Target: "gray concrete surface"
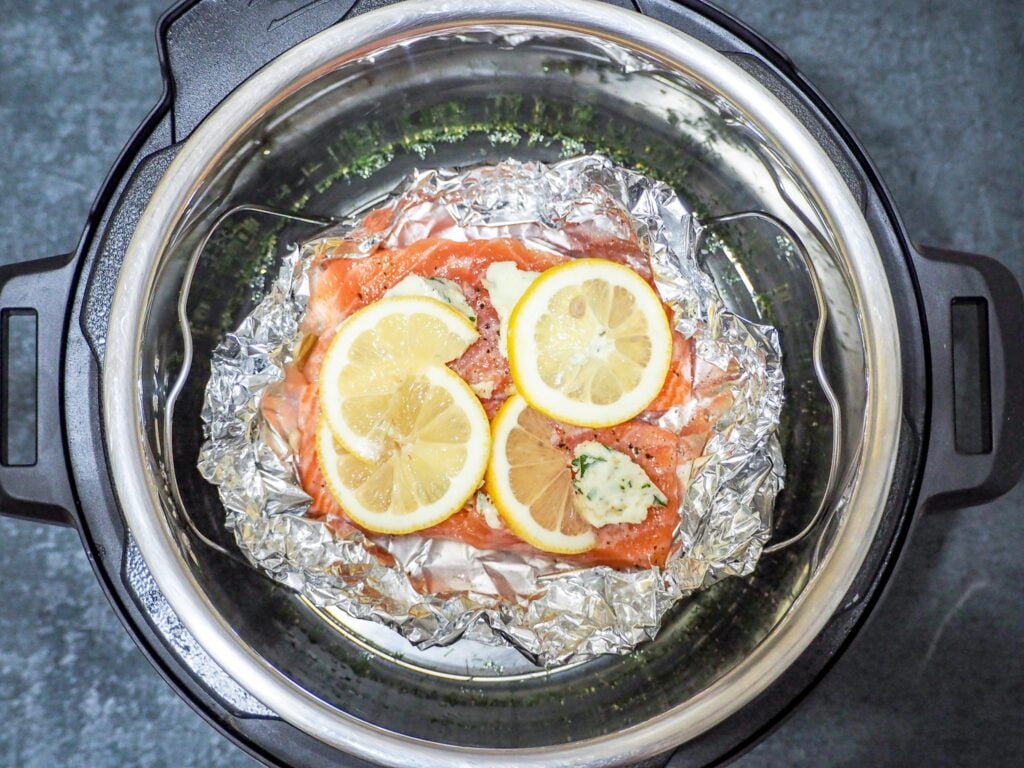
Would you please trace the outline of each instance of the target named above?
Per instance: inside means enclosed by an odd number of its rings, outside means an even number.
[[[977,3],[879,0],[843,4],[824,0],[721,0],[721,4],[779,43],[848,119],[883,172],[913,235],[920,241],[989,253],[1006,261],[1024,279],[1024,8],[1014,0]],[[921,520],[884,605],[847,655],[782,728],[735,764],[743,768],[771,766],[1007,766],[1024,764],[1024,488],[994,504]],[[137,651],[108,608],[73,531],[0,519],[0,765],[21,768],[132,766],[206,768],[255,765],[198,718],[165,684]],[[0,0],[0,260],[46,256],[73,247],[92,196],[119,149],[160,93],[152,29],[165,0]]]

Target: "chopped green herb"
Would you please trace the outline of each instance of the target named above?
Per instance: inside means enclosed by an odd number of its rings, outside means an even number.
[[[586,472],[594,463],[606,461],[605,457],[597,457],[584,454],[573,459],[570,463],[575,470],[578,477],[583,477]]]

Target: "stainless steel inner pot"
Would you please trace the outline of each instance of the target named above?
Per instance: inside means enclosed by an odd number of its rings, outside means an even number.
[[[256,74],[223,103],[181,147],[138,224],[120,275],[106,347],[102,400],[115,485],[131,534],[164,596],[203,649],[237,682],[281,718],[340,750],[389,765],[615,765],[659,754],[705,731],[754,698],[793,662],[832,616],[863,561],[879,523],[895,460],[901,391],[899,343],[892,301],[876,247],[861,212],[832,160],[786,108],[742,69],[694,39],[645,17],[589,1],[428,3],[416,0],[357,17],[301,43]],[[217,494],[194,470],[202,435],[199,414],[212,346],[250,310],[273,274],[282,245],[312,230],[253,212],[224,215],[242,204],[334,217],[366,208],[413,168],[462,165],[508,158],[548,160],[597,150],[670,183],[706,217],[753,209],[770,212],[787,223],[806,245],[829,312],[822,350],[825,373],[837,395],[843,428],[840,453],[832,470],[833,419],[810,355],[818,310],[808,272],[777,228],[747,221],[716,229],[706,260],[731,308],[781,329],[788,397],[780,432],[788,483],[776,506],[776,541],[804,528],[832,481],[827,517],[805,541],[763,559],[751,578],[727,580],[677,605],[656,640],[626,657],[611,656],[549,673],[471,643],[420,654],[385,630],[325,616],[233,557]],[[216,225],[184,294],[191,260]],[[181,375],[173,414],[166,406]]]

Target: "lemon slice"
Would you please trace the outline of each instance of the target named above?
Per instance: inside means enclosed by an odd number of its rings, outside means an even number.
[[[367,460],[380,458],[388,425],[381,422],[397,389],[407,377],[416,375],[433,366],[439,366],[456,359],[479,337],[476,329],[466,317],[450,306],[436,299],[410,296],[382,299],[356,312],[340,326],[325,355],[319,378],[319,394],[322,413],[335,437],[346,451]]]
[[[508,345],[510,370],[516,388],[534,409],[564,423],[590,427],[605,427],[625,422],[644,410],[656,398],[664,383],[672,358],[672,337],[666,313],[657,294],[637,273],[625,266],[605,259],[577,259],[547,270],[526,291],[512,312]]]
[[[404,534],[439,524],[461,508],[480,486],[487,466],[490,446],[489,422],[483,407],[468,385],[446,366],[432,366],[400,383],[381,412],[373,414],[386,438],[377,461],[365,461],[342,448],[324,418],[317,431],[317,459],[330,492],[349,517],[360,526],[379,533]]]
[[[551,444],[552,425],[548,418],[530,407],[523,397],[514,394],[500,409],[492,424],[492,453],[487,472],[487,491],[508,527],[525,541],[541,550],[554,553],[572,554],[591,550],[598,542],[593,528],[574,508],[574,492],[569,457]]]

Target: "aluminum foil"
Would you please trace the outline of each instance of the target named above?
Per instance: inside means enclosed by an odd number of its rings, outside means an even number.
[[[670,187],[592,154],[549,165],[511,161],[461,171],[433,170],[416,173],[384,204],[394,212],[391,226],[369,236],[355,217],[292,251],[267,297],[215,351],[202,415],[207,437],[198,462],[202,475],[217,486],[239,547],[252,564],[322,606],[337,606],[355,617],[385,623],[420,648],[449,644],[463,637],[511,645],[537,664],[551,666],[606,653],[626,653],[655,634],[665,614],[678,600],[727,576],[751,573],[770,534],[773,502],[783,483],[784,467],[775,432],[783,400],[781,353],[775,328],[754,324],[728,311],[695,252],[701,223]],[[674,312],[675,328],[694,341],[697,386],[717,376],[734,401],[715,426],[702,456],[676,467],[685,493],[667,567],[622,572],[606,567],[578,568],[546,556],[479,550],[458,542],[411,535],[373,539],[395,559],[389,567],[368,550],[362,533],[335,534],[323,523],[304,516],[310,499],[300,487],[286,441],[260,416],[259,401],[267,386],[280,379],[299,342],[309,295],[308,268],[317,250],[327,247],[350,258],[367,258],[379,247],[400,247],[429,236],[460,240],[514,236],[539,249],[574,255],[585,253],[587,239],[609,237],[637,240],[650,259],[656,288]],[[692,402],[656,417],[658,425],[678,431],[699,407]]]

